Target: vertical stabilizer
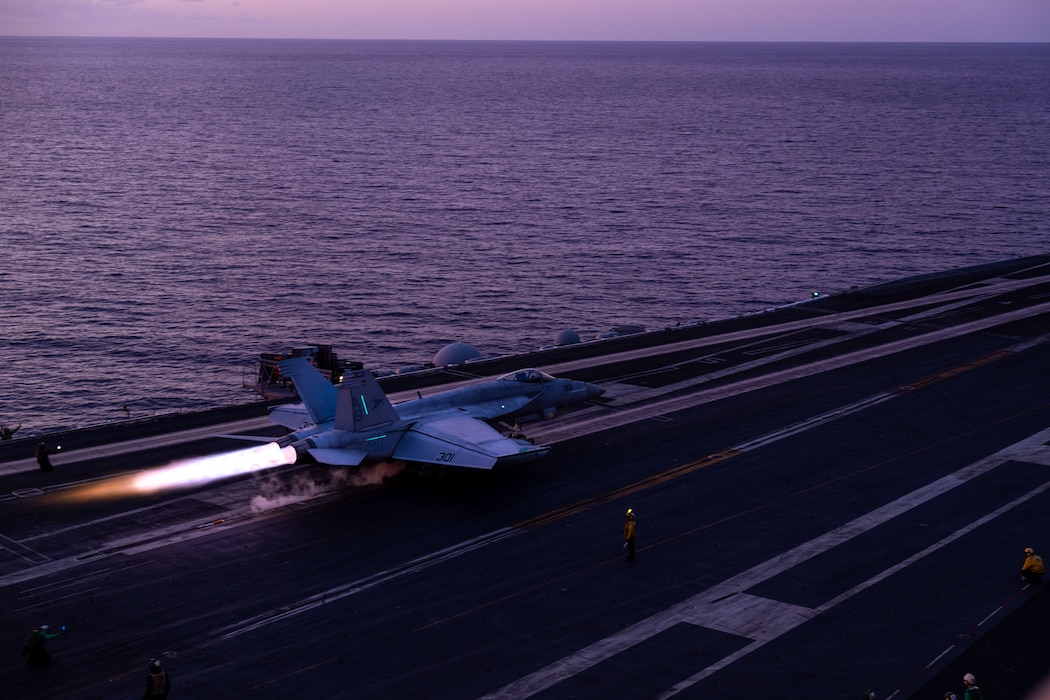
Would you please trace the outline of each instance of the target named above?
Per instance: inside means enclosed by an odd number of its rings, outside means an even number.
[[[313,422],[318,425],[334,418],[336,414],[337,398],[338,391],[335,386],[304,358],[291,358],[280,362],[278,366],[282,375],[291,379]]]
[[[334,429],[355,432],[361,432],[391,424],[398,421],[399,417],[371,372],[367,370],[353,372],[338,386],[338,402],[335,414]]]

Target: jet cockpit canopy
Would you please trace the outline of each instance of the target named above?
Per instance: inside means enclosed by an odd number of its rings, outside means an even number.
[[[525,383],[543,383],[556,381],[554,377],[538,369],[528,368],[509,373],[498,378],[502,381],[513,381]]]

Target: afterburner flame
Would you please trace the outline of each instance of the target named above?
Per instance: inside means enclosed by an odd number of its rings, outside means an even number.
[[[168,466],[108,479],[92,484],[74,488],[61,494],[60,500],[87,500],[108,499],[152,494],[167,490],[199,486],[210,482],[293,463],[297,460],[295,450],[290,447],[283,448],[275,443],[267,443],[252,448],[226,453],[176,462]]]
[[[147,494],[169,489],[195,486],[230,477],[293,463],[296,459],[295,450],[291,448],[281,448],[275,443],[267,443],[249,449],[178,462],[167,467],[150,470],[134,476],[131,486],[136,493]]]

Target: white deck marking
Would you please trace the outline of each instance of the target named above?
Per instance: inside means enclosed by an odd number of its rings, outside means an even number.
[[[523,532],[510,527],[497,530],[432,553],[358,580],[323,591],[300,601],[271,610],[231,625],[229,631],[218,637],[216,641],[228,640],[278,621],[290,618],[349,596],[363,592],[400,577],[416,573],[494,543],[519,535]]]
[[[680,621],[759,641],[770,641],[817,615],[812,609],[743,593],[739,593],[719,601],[713,601],[685,613]]]
[[[35,566],[50,560],[49,557],[26,546],[19,542],[0,534],[0,549],[6,550],[16,557],[29,564]]]
[[[661,697],[671,697],[755,650],[784,633],[907,567],[1002,514],[1050,489],[1050,481],[962,528],[929,547],[813,609],[767,601],[743,592],[868,531],[1010,461],[1025,461],[1043,464],[1050,450],[1045,444],[1050,438],[1050,429],[1046,429],[986,458],[960,469],[795,548],[780,554],[675,605],[484,696],[482,700],[504,700],[528,698],[643,642],[678,624],[697,624],[751,638],[754,642],[702,670],[676,685]],[[720,617],[723,612],[731,616],[728,622]],[[775,619],[767,621],[762,616],[772,614]]]

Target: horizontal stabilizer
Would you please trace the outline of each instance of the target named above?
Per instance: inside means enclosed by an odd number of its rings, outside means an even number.
[[[367,452],[359,450],[355,450],[335,448],[311,448],[306,451],[319,463],[327,465],[338,466],[358,466],[367,456]]]
[[[419,422],[409,429],[399,443],[393,454],[393,459],[446,466],[491,470],[498,462],[524,462],[544,456],[549,450],[545,447],[538,447],[524,441],[505,437],[481,421],[465,416],[447,416]]]
[[[293,431],[303,430],[314,425],[309,415],[305,406],[301,403],[279,405],[270,409],[268,417],[269,420]]]

